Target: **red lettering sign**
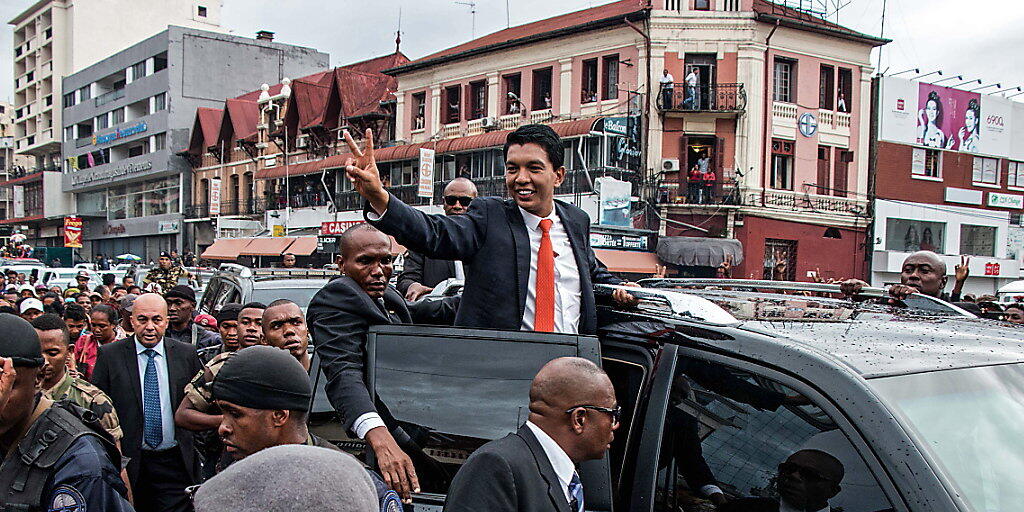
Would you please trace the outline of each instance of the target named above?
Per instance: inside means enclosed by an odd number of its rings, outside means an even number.
[[[349,228],[362,222],[363,221],[331,221],[327,222],[322,222],[321,231],[320,235],[340,235]]]
[[[896,107],[898,111],[904,111],[905,109],[905,100],[903,99],[898,99],[896,103]]]

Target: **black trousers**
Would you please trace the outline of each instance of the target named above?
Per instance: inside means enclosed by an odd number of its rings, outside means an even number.
[[[158,451],[142,450],[140,457],[140,466],[138,478],[133,483],[134,508],[139,511],[154,512],[193,512],[193,507],[191,501],[184,489],[194,484],[183,459],[180,447],[174,447],[166,450]]]

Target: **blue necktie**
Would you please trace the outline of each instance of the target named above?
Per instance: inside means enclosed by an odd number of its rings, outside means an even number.
[[[154,349],[147,349],[142,353],[148,357],[144,377],[143,403],[144,421],[144,441],[147,446],[154,449],[161,445],[163,440],[160,393],[155,358],[158,354]]]
[[[570,506],[573,512],[584,512],[584,503],[583,488],[577,472],[574,472],[572,479],[568,487],[569,493],[571,497]]]

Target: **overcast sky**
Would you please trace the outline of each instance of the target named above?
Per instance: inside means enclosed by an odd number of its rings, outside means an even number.
[[[331,65],[340,65],[392,52],[401,6],[402,50],[412,59],[469,40],[472,34],[470,8],[451,0],[225,0],[222,22],[236,34],[250,36],[260,29],[275,31],[277,41],[312,47],[331,54]],[[895,41],[885,47],[881,68],[895,72],[914,67],[929,71],[939,69],[971,79],[982,78],[987,83],[1002,82],[1004,87],[1024,85],[1024,30],[1024,12],[1018,0],[976,0],[967,4],[958,0],[889,0],[884,36]],[[512,26],[604,3],[598,0],[477,0],[475,20],[476,34],[481,35],[506,27],[506,5],[510,6],[508,17]],[[881,35],[882,0],[839,0],[848,3],[839,13],[839,23],[873,35]],[[11,100],[13,95],[12,28],[7,26],[0,34],[0,99]],[[35,0],[0,0],[0,16],[6,22]]]

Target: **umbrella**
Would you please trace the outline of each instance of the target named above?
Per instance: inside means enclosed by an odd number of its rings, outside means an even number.
[[[135,262],[140,261],[143,259],[141,257],[130,253],[126,253],[118,256],[116,258],[120,260],[135,261]]]

